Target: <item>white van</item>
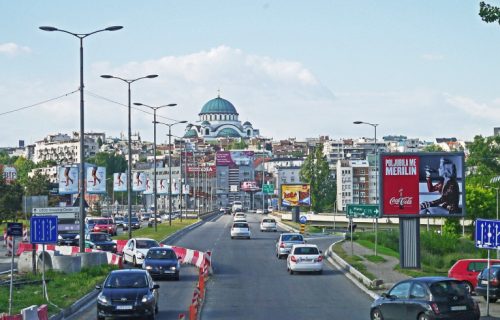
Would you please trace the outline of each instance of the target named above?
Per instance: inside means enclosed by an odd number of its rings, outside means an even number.
[[[237,212],[238,211],[243,211],[243,206],[241,201],[234,201],[232,205],[232,210],[233,214]]]

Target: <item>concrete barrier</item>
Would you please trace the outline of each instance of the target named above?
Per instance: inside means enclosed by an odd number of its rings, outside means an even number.
[[[87,268],[105,264],[107,264],[107,257],[106,252],[87,252],[83,253],[77,253],[74,255],[81,258],[81,268]]]
[[[59,271],[61,271],[67,273],[71,273],[80,272],[81,270],[81,258],[82,257],[78,256],[55,255],[52,258],[53,269]]]
[[[33,261],[32,256],[32,252],[27,251],[23,252],[22,252],[18,259],[17,264],[17,269],[19,273],[28,273],[32,272]]]

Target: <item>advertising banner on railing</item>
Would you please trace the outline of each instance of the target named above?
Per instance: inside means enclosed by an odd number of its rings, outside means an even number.
[[[122,192],[127,191],[127,177],[126,173],[114,173],[113,176],[113,191],[116,192]]]
[[[459,217],[465,215],[465,186],[464,153],[441,153],[388,153],[380,155],[380,178],[381,184],[380,193],[382,215],[389,216],[393,215],[404,216],[412,215],[446,217],[451,216]]]
[[[310,184],[282,184],[281,187],[281,198],[282,206],[311,206],[310,189]]]
[[[168,194],[168,184],[166,179],[157,179],[157,194],[160,195],[164,195]]]
[[[143,193],[145,195],[150,195],[154,193],[154,187],[152,179],[153,177],[148,174],[145,174],[146,178],[145,187],[145,189]]]
[[[86,180],[87,192],[90,194],[102,194],[106,193],[106,167],[101,167],[93,166],[87,168],[86,176]]]
[[[58,168],[59,190],[59,194],[77,194],[79,191],[79,167],[62,166]]]

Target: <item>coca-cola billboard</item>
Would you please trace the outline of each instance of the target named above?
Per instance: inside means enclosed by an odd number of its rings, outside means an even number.
[[[397,215],[406,216],[410,215],[442,217],[449,216],[463,216],[465,212],[465,204],[464,158],[463,153],[389,153],[380,155],[380,180],[381,184],[380,193],[382,215],[388,216]]]

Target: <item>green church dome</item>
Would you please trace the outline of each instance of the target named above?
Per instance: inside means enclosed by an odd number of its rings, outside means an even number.
[[[241,137],[239,133],[234,129],[230,128],[225,128],[218,132],[217,137]]]
[[[206,103],[203,107],[199,115],[208,114],[233,114],[238,115],[238,114],[235,108],[232,103],[227,100],[226,100],[222,98],[218,97],[216,98],[211,100]]]
[[[198,134],[196,130],[192,129],[188,130],[184,135],[184,138],[194,138],[198,137]]]

